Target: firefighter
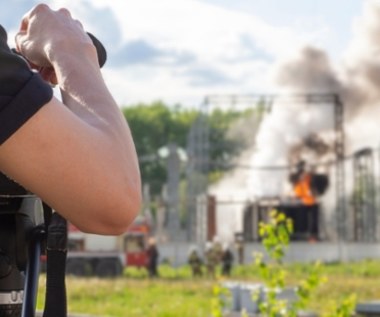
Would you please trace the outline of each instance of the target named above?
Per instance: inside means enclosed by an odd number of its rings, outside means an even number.
[[[202,268],[203,262],[201,257],[200,256],[196,247],[192,247],[189,254],[188,258],[188,262],[192,270],[192,276],[194,277],[198,277],[202,276]]]
[[[228,244],[225,244],[222,255],[221,259],[222,267],[222,275],[225,276],[230,276],[233,263],[234,259],[234,256]]]
[[[150,238],[148,242],[147,257],[147,268],[149,276],[150,277],[158,277],[157,265],[158,265],[159,252],[157,248],[155,239],[154,238]]]
[[[219,255],[218,250],[214,248],[214,245],[210,242],[209,241],[206,245],[206,249],[205,256],[206,263],[207,273],[209,277],[215,278],[216,274],[216,268],[219,262]]]
[[[216,255],[215,255],[217,260],[216,261],[218,266],[221,262],[221,261],[223,253],[223,245],[219,238],[220,237],[215,236],[213,240],[212,247]]]

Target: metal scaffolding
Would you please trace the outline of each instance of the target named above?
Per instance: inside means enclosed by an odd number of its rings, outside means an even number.
[[[187,188],[186,193],[187,225],[187,240],[194,241],[203,240],[199,228],[204,228],[207,224],[204,222],[208,220],[203,217],[199,217],[197,222],[197,203],[199,196],[207,192],[207,178],[209,159],[209,131],[207,119],[207,115],[202,112],[194,122],[189,132],[187,142],[187,152],[188,160],[186,170]]]
[[[374,172],[374,163],[373,150],[368,148],[356,152],[353,157],[354,184],[353,203],[353,223],[354,241],[361,241],[372,242],[377,240],[377,233],[376,235],[377,228],[376,205],[375,183]]]

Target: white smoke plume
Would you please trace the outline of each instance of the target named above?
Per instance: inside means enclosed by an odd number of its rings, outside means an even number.
[[[346,138],[345,143],[347,155],[364,147],[378,147],[380,143],[380,130],[378,121],[380,110],[380,1],[365,1],[362,17],[355,24],[355,34],[340,65],[331,65],[328,54],[321,49],[309,46],[296,53],[293,58],[278,63],[275,68],[273,77],[281,92],[292,94],[303,93],[313,93],[338,94],[343,102]],[[290,155],[289,151],[299,146],[310,134],[316,134],[332,146],[334,125],[333,116],[333,110],[331,106],[322,104],[307,105],[302,103],[291,105],[278,102],[271,113],[261,127],[257,140],[258,151],[252,156],[252,166],[265,165],[286,164]],[[253,191],[260,190],[262,194],[281,194],[281,188],[259,188],[258,184],[262,184],[262,177],[258,177],[257,173],[253,173],[250,178],[252,182],[251,187]],[[280,186],[277,178],[276,184]]]
[[[291,58],[278,62],[273,69],[273,78],[280,94],[338,94],[344,106],[345,154],[349,155],[365,147],[378,148],[380,144],[380,9],[380,1],[370,0],[364,2],[362,16],[354,23],[354,35],[346,51],[339,64],[332,65],[328,53],[316,47],[308,46],[299,51]],[[311,155],[302,152],[303,143],[315,134],[328,149],[333,149],[334,137],[334,110],[331,104],[286,103],[279,101],[273,104],[271,112],[264,119],[257,134],[255,146],[249,163],[252,167],[263,166],[282,166],[291,164],[293,158],[305,158],[315,164],[331,159],[334,155],[334,151],[329,151],[330,155]],[[224,193],[228,191],[233,196],[237,193],[248,200],[264,196],[282,196],[289,190],[288,171],[279,169],[275,171],[253,169],[249,172],[243,169],[237,169],[218,184],[211,192],[218,196],[218,190],[222,188]],[[335,196],[331,192],[323,199],[330,200],[329,204],[335,200]],[[331,178],[331,187],[335,187],[334,172],[329,171]],[[349,173],[345,177],[353,179]],[[352,189],[348,183],[347,191]]]

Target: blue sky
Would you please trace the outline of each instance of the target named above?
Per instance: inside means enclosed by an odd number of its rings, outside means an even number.
[[[354,20],[360,16],[364,0],[151,0],[78,0],[74,1],[62,0],[44,1],[54,9],[67,6],[74,17],[82,21],[86,29],[99,37],[104,43],[109,53],[109,59],[103,70],[105,79],[119,104],[123,105],[141,101],[148,102],[159,99],[172,104],[178,103],[196,106],[200,104],[207,94],[240,93],[260,93],[271,92],[275,89],[270,77],[271,69],[276,62],[293,54],[304,45],[313,45],[325,50],[333,63],[337,63],[352,39],[352,25]],[[8,29],[11,39],[17,28],[22,15],[37,2],[32,0],[20,0],[10,1],[0,0],[0,22]]]

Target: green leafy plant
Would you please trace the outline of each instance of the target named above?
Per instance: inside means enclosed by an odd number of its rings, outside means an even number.
[[[352,316],[352,313],[355,307],[357,301],[357,297],[356,294],[351,294],[351,295],[345,298],[340,302],[337,304],[338,303],[333,303],[329,311],[323,316],[327,317],[345,317]]]
[[[228,297],[227,290],[219,285],[221,284],[219,283],[218,283],[213,286],[213,297],[211,302],[212,310],[212,317],[223,317],[223,309],[226,305],[226,298]]]
[[[328,281],[322,274],[323,265],[319,262],[314,263],[307,266],[306,276],[295,285],[289,288],[286,284],[286,279],[290,272],[291,267],[285,265],[283,261],[290,242],[290,237],[293,232],[293,225],[292,220],[286,217],[283,213],[274,210],[269,213],[269,218],[267,222],[259,224],[259,234],[266,253],[254,253],[254,263],[255,271],[264,283],[264,287],[253,293],[253,299],[258,305],[260,316],[275,317],[295,317],[299,315],[300,310],[307,308],[317,288]],[[351,295],[338,302],[333,302],[330,307],[329,311],[322,315],[325,317],[351,317],[356,303],[356,295]],[[226,304],[223,298],[226,294],[221,286],[214,286],[212,316],[217,317],[223,316],[222,312]],[[289,290],[295,294],[291,299],[281,299],[281,292]],[[247,317],[247,313],[243,311],[240,316]]]
[[[255,263],[259,269],[259,274],[265,283],[266,287],[266,291],[264,296],[258,296],[261,294],[254,294],[254,300],[259,301],[259,310],[263,316],[274,317],[279,317],[283,316],[290,317],[296,317],[301,309],[305,309],[309,303],[315,290],[322,284],[327,282],[327,279],[321,275],[322,266],[320,262],[316,262],[310,269],[306,278],[300,281],[293,289],[296,296],[292,301],[284,299],[279,299],[279,293],[285,289],[285,280],[288,273],[283,263],[283,259],[290,242],[290,237],[293,231],[293,226],[292,221],[283,214],[274,210],[269,213],[269,221],[266,223],[260,223],[259,234],[262,239],[262,243],[269,257],[269,261],[265,262],[263,254],[255,254]],[[356,297],[351,295],[338,304],[335,304],[333,310],[328,316],[331,317],[346,317],[351,316],[356,302]]]
[[[283,265],[283,260],[290,241],[290,237],[293,232],[293,222],[283,214],[274,210],[269,213],[269,221],[266,223],[260,223],[259,232],[264,247],[270,260],[265,262],[263,254],[255,254],[255,263],[259,268],[259,273],[265,284],[265,296],[254,295],[254,299],[258,301],[261,314],[272,317],[284,316],[295,317],[300,309],[306,308],[313,291],[322,283],[326,280],[320,276],[320,263],[316,263],[311,269],[306,279],[300,281],[298,285],[292,288],[295,294],[295,298],[291,301],[284,299],[279,299],[279,295],[285,288],[285,280],[287,275],[287,271]]]

